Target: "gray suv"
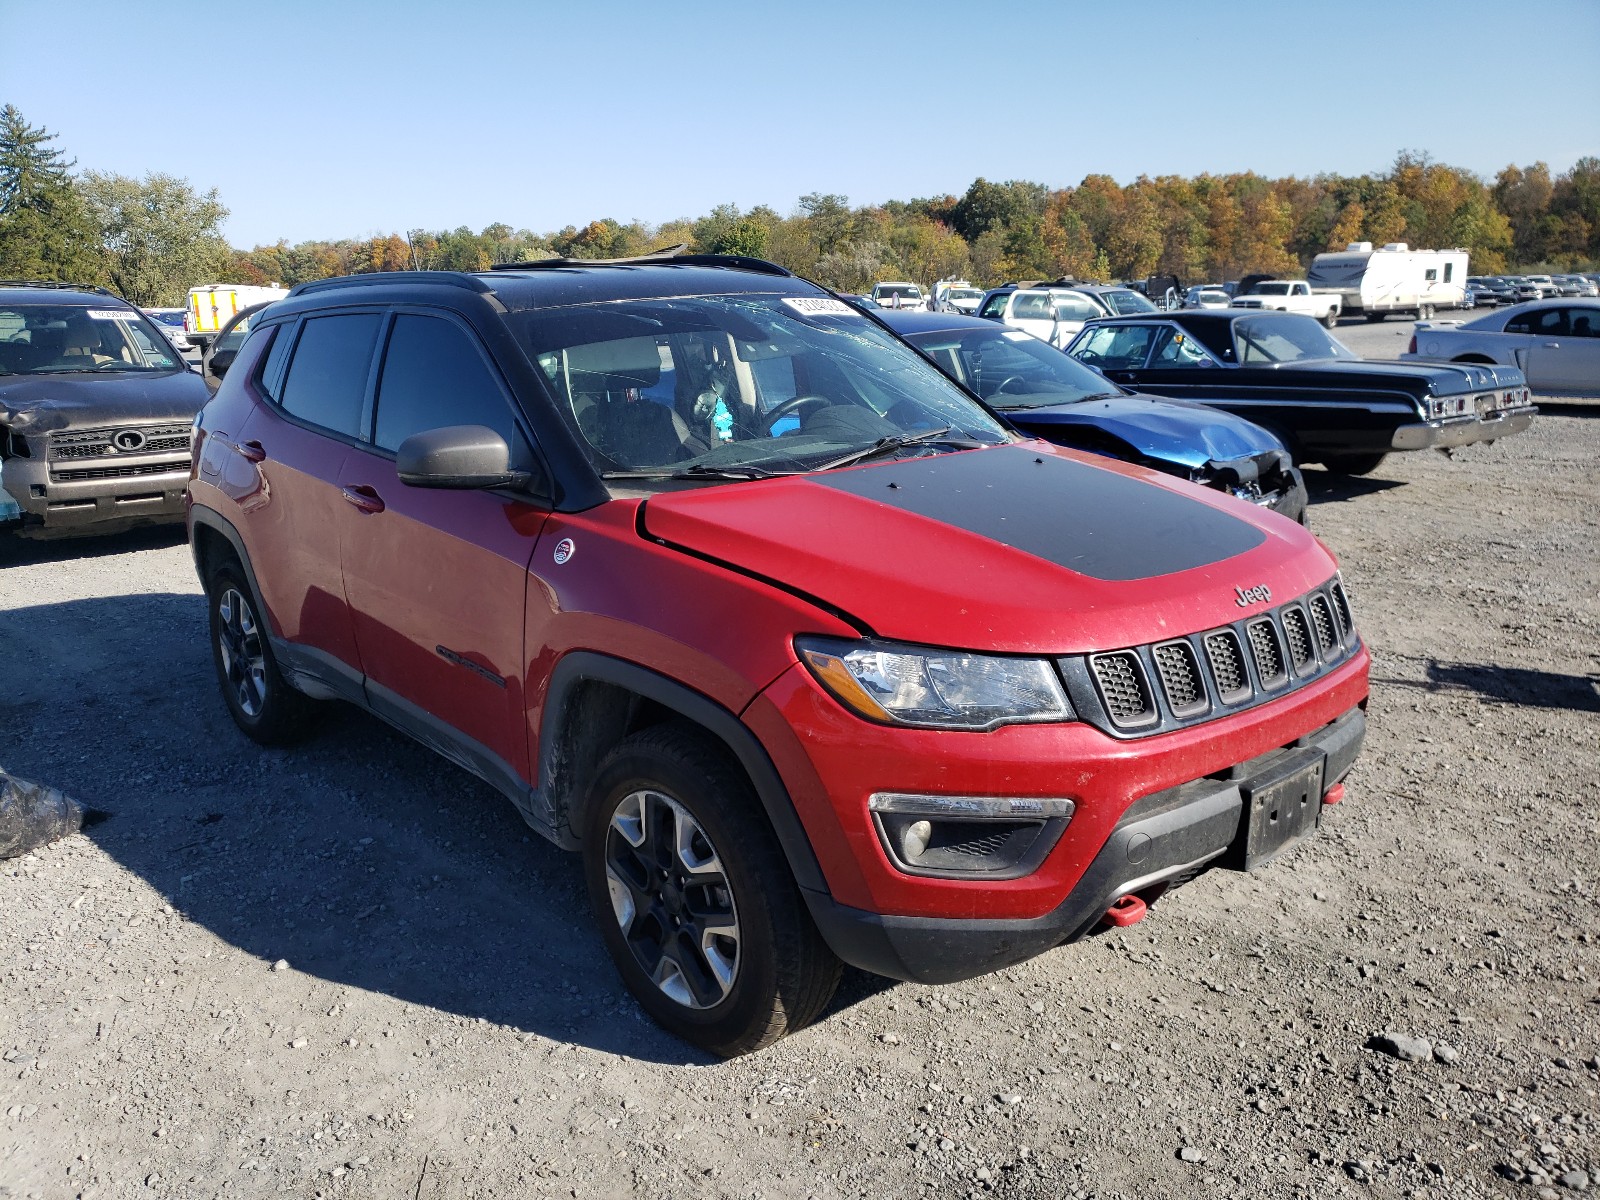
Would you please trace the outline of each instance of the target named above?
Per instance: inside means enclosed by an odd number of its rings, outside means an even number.
[[[182,521],[193,419],[209,397],[208,390],[166,336],[138,310],[105,289],[82,285],[0,281],[0,525],[28,536],[116,532],[141,525]]]

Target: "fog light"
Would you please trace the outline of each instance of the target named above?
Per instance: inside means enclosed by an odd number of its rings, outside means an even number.
[[[914,862],[922,858],[934,833],[932,825],[928,820],[916,820],[907,825],[901,833],[901,848],[904,859]]]
[[[988,879],[1016,878],[1036,870],[1067,828],[1075,803],[1069,799],[949,796],[875,792],[868,803],[886,855],[897,869],[909,874],[950,878],[981,876]]]

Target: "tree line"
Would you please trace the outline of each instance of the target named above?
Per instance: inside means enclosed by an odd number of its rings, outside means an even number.
[[[1217,282],[1250,273],[1301,274],[1315,254],[1355,241],[1470,250],[1473,272],[1594,269],[1600,262],[1600,158],[1584,158],[1554,177],[1546,165],[1508,166],[1491,181],[1415,152],[1402,152],[1382,175],[1267,178],[1256,174],[1140,177],[1126,186],[1097,173],[1064,190],[1026,181],[975,181],[961,194],[853,207],[843,195],[809,193],[788,213],[723,204],[706,215],[656,225],[605,218],[543,234],[498,223],[476,232],[466,227],[231,248],[219,231],[228,213],[214,190],[200,194],[187,181],[156,173],[137,179],[74,168],[43,128],[32,126],[10,105],[0,111],[0,276],[104,283],[138,305],[181,304],[188,287],[207,281],[289,285],[335,275],[388,270],[484,270],[493,264],[551,257],[613,258],[682,243],[700,252],[763,257],[840,291],[861,292],[882,278],[917,281],[963,277],[983,286],[1018,278],[1136,279],[1171,273],[1186,282]]]

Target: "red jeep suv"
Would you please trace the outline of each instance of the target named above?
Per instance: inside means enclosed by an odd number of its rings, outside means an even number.
[[[197,426],[188,515],[222,693],[239,727],[263,744],[291,738],[323,700],[365,707],[506,793],[530,825],[560,846],[580,850],[594,913],[619,972],[646,1009],[669,1030],[720,1055],[749,1052],[814,1019],[830,1000],[843,962],[898,979],[943,983],[991,972],[1107,926],[1136,921],[1160,895],[1214,865],[1251,869],[1314,830],[1361,746],[1369,669],[1333,559],[1301,526],[1239,500],[1136,467],[1024,439],[872,317],[781,268],[749,258],[681,256],[601,263],[555,260],[484,272],[381,274],[309,282],[262,313]]]

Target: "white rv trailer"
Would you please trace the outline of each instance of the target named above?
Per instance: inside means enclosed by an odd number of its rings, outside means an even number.
[[[1307,276],[1313,292],[1337,294],[1347,315],[1362,314],[1369,321],[1380,321],[1390,312],[1408,313],[1424,320],[1437,309],[1463,307],[1469,255],[1465,249],[1433,250],[1411,250],[1406,243],[1390,243],[1376,250],[1371,242],[1353,242],[1343,251],[1316,255]]]

